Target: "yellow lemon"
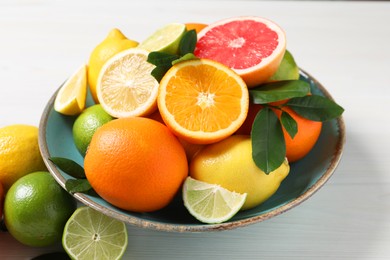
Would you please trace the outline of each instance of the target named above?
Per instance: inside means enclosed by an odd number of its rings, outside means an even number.
[[[98,77],[101,69],[105,62],[116,54],[124,50],[138,46],[138,42],[128,39],[119,29],[115,28],[110,31],[108,35],[100,44],[95,47],[90,56],[88,64],[88,82],[92,96],[95,102],[98,103],[96,88]]]
[[[242,135],[233,135],[220,142],[209,145],[198,152],[192,160],[190,166],[190,176],[195,179],[201,181],[211,184],[217,184],[228,190],[242,194],[247,193],[247,197],[245,202],[241,209],[243,210],[252,208],[264,202],[276,192],[282,182],[288,174],[290,169],[287,160],[277,169],[267,175],[254,164],[252,157],[252,148],[250,136]]]
[[[12,125],[0,128],[0,181],[3,185],[4,189],[7,191],[16,180],[27,174],[35,171],[46,170],[46,168],[40,153],[38,143],[38,128],[34,126],[24,125]]]

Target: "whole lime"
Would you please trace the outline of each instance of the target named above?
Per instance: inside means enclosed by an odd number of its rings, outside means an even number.
[[[76,203],[72,196],[63,189],[48,172],[41,171],[28,174],[16,181],[7,192],[4,204],[4,221],[7,228],[11,235],[20,242],[26,245],[38,247],[52,245],[62,240],[61,239],[64,227],[68,219],[76,208]]]
[[[262,203],[272,196],[277,190],[282,182],[288,175],[290,168],[286,159],[279,168],[268,174],[267,174],[257,167],[252,158],[252,147],[251,140],[249,135],[233,135],[220,142],[209,145],[198,152],[192,160],[190,166],[190,176],[197,180],[212,184],[217,184],[228,190],[240,193],[247,193],[247,198],[242,208],[243,210],[252,208]]]
[[[279,65],[278,69],[272,77],[268,79],[268,82],[278,81],[287,80],[295,80],[299,79],[299,68],[295,61],[295,60],[292,54],[287,50],[286,50],[280,65]]]
[[[93,135],[98,128],[113,119],[102,107],[100,104],[99,104],[88,107],[78,116],[73,125],[73,137],[76,147],[81,154],[85,156],[86,152],[91,141]]]

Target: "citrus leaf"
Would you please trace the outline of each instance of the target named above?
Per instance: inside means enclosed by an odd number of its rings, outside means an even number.
[[[198,59],[195,55],[191,53],[188,53],[178,59],[173,61],[172,64],[173,65],[174,65],[180,62],[188,60],[197,59]]]
[[[292,109],[297,113],[303,117],[313,121],[319,121],[323,122],[339,117],[344,111],[344,109],[336,103],[329,99],[325,97],[316,95],[308,95],[308,96],[293,98],[288,101],[285,105],[289,106]]]
[[[179,58],[179,56],[178,55],[161,52],[150,52],[148,55],[147,61],[152,64],[158,67],[159,66],[171,66],[172,62],[173,61]]]
[[[285,142],[281,124],[277,116],[268,106],[259,111],[254,120],[252,127],[251,135],[252,149],[252,157],[256,165],[263,171],[268,174],[279,167],[283,162],[285,158],[286,153]]]
[[[68,179],[65,183],[65,187],[67,191],[71,193],[82,192],[84,193],[90,191],[92,188],[88,180],[86,179]]]
[[[179,44],[179,51],[180,55],[184,55],[189,53],[193,53],[194,52],[197,41],[197,35],[195,30],[189,30],[191,31],[187,31],[183,36]]]
[[[53,162],[56,166],[64,172],[68,174],[73,177],[78,178],[84,178],[86,177],[85,174],[83,167],[81,166],[77,163],[72,160],[66,158],[58,157],[52,157],[48,159]]]
[[[310,84],[302,80],[286,80],[282,81],[267,83],[263,84],[258,87],[250,89],[249,91],[252,102],[256,104],[264,104],[268,103],[287,99],[295,97],[301,97],[307,95],[310,91]]]
[[[292,139],[293,139],[298,131],[298,127],[297,123],[294,119],[290,114],[284,111],[283,110],[281,116],[280,120],[284,128],[288,133]]]
[[[162,78],[165,74],[171,67],[172,66],[159,66],[155,68],[154,68],[151,73],[152,76],[159,82],[160,82]]]

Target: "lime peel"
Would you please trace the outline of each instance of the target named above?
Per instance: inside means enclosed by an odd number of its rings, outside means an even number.
[[[127,247],[128,242],[128,238],[126,225],[122,222],[113,218],[107,216],[89,207],[79,207],[73,214],[66,223],[63,234],[62,243],[63,246],[68,255],[73,259],[77,259],[81,260],[86,259],[121,259]]]
[[[190,214],[203,223],[213,224],[225,222],[230,219],[241,209],[245,202],[247,195],[246,193],[242,194],[224,189],[220,185],[212,184],[196,180],[190,177],[187,177],[183,186],[183,196],[184,204]]]

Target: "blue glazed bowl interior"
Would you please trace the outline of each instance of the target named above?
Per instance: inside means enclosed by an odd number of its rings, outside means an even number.
[[[73,196],[81,202],[107,215],[136,226],[158,230],[181,232],[195,232],[231,229],[263,221],[280,214],[298,205],[307,199],[321,187],[325,184],[332,174],[340,161],[345,140],[345,129],[342,117],[324,123],[320,137],[312,151],[302,160],[290,164],[291,169],[289,174],[275,194],[264,203],[252,209],[240,212],[227,222],[213,225],[205,224],[198,221],[188,213],[183,204],[180,193],[169,206],[159,211],[150,213],[138,213],[121,210],[110,204],[98,196],[78,193]],[[74,145],[72,134],[72,128],[75,117],[61,115],[53,109],[54,101],[57,93],[55,93],[48,103],[41,118],[39,140],[41,152],[48,169],[56,180],[64,187],[66,180],[72,177],[58,169],[48,158],[52,157],[62,157],[71,159],[83,166],[83,158]],[[330,95],[320,83],[304,71],[301,71],[301,79],[309,82],[313,94],[325,96],[332,99]],[[87,107],[94,104],[90,95],[87,96]]]

